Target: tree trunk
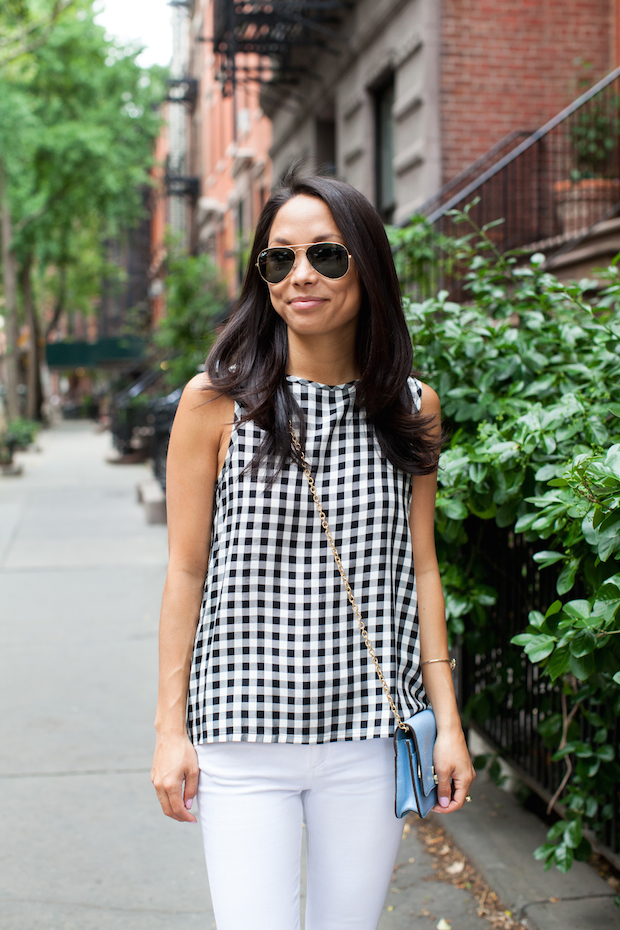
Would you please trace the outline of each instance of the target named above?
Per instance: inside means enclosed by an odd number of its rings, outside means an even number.
[[[32,271],[32,257],[28,256],[22,267],[20,276],[24,306],[25,319],[30,332],[28,356],[27,391],[27,402],[26,415],[30,420],[41,420],[42,391],[40,369],[39,325],[33,300],[31,275]]]
[[[16,277],[15,257],[12,248],[12,225],[5,170],[3,161],[0,156],[0,222],[2,245],[2,261],[5,307],[5,325],[7,352],[5,361],[6,369],[6,407],[9,420],[19,417],[18,376],[18,343]]]
[[[65,305],[66,295],[67,265],[65,259],[61,258],[58,269],[59,281],[58,293],[52,318],[47,328],[46,335],[48,339],[57,327]]]

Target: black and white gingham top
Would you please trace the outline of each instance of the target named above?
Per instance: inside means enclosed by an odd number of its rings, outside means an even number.
[[[302,471],[291,463],[268,489],[263,478],[243,473],[261,441],[262,432],[253,422],[236,425],[216,488],[210,557],[192,661],[188,706],[188,730],[194,743],[229,741],[316,743],[392,736],[394,720],[360,634]],[[329,524],[377,655],[402,715],[407,717],[426,705],[419,667],[417,600],[408,518],[412,479],[384,458],[362,411],[354,409],[355,384],[328,386],[289,376],[289,385],[307,418],[306,453]],[[416,407],[420,404],[421,384],[409,379]]]

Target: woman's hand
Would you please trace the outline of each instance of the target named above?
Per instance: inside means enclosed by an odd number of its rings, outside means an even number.
[[[151,774],[151,778],[164,813],[175,820],[183,822],[197,822],[195,816],[189,810],[197,792],[199,769],[196,752],[187,735],[182,734],[177,736],[164,736],[158,735]]]
[[[433,807],[433,811],[440,813],[450,813],[462,807],[476,774],[472,764],[463,732],[460,728],[449,731],[438,732],[433,755],[435,771],[438,778],[438,793],[439,803]]]

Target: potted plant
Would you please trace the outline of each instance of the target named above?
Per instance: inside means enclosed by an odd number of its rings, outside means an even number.
[[[557,216],[564,234],[573,234],[589,228],[604,218],[615,205],[620,202],[620,184],[618,158],[620,131],[620,99],[615,98],[611,100],[595,99],[586,104],[569,119],[568,142],[572,167],[568,178],[555,182],[554,189]]]

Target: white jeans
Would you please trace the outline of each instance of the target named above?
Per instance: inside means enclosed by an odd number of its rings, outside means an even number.
[[[300,864],[302,821],[306,824],[307,866],[306,930],[376,930],[399,847],[403,824],[394,814],[394,752],[391,738],[306,745],[294,744],[231,742],[205,744],[197,747],[200,773],[197,801],[217,930],[297,930],[300,926]]]

